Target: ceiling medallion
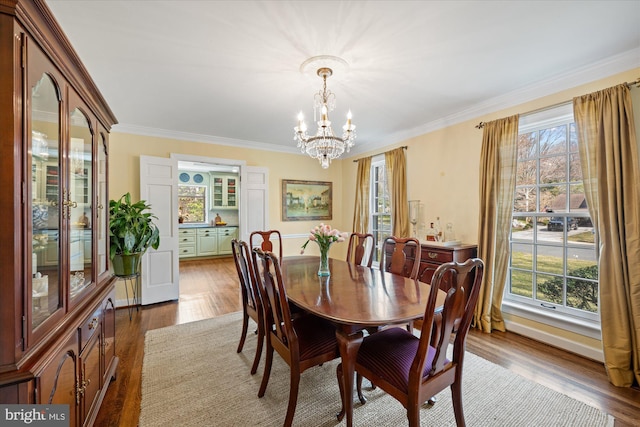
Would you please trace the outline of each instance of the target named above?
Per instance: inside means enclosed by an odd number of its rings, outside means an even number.
[[[302,112],[298,116],[298,124],[294,129],[294,140],[298,141],[297,146],[301,151],[318,160],[324,169],[328,168],[332,160],[337,158],[345,152],[349,152],[350,148],[353,147],[356,136],[355,131],[356,126],[351,123],[352,114],[349,109],[346,123],[343,127],[343,133],[341,137],[335,135],[331,126],[329,114],[335,107],[335,94],[327,89],[327,78],[331,76],[334,71],[328,64],[346,67],[346,61],[336,57],[328,56],[319,56],[308,59],[300,67],[301,73],[313,65],[319,66],[316,73],[323,81],[323,87],[314,97],[314,119],[318,127],[314,136],[309,136]]]

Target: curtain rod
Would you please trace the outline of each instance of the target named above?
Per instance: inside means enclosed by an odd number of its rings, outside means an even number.
[[[381,154],[385,154],[385,153],[393,150],[389,150],[387,151],[382,153],[378,153],[367,157],[373,157]],[[409,147],[407,146],[396,147],[398,148],[402,148],[406,150]],[[363,158],[359,158],[361,159],[356,159],[352,161],[354,162],[358,162],[358,161]]]
[[[560,105],[565,104],[572,101],[566,101],[562,102],[541,108],[540,109],[532,110],[521,114],[529,114],[538,112],[543,111],[547,109],[553,108]],[[622,83],[628,86],[630,88],[634,86],[640,88],[640,78],[637,78],[637,79],[631,82]],[[474,128],[481,129],[485,126],[486,122],[480,121]]]

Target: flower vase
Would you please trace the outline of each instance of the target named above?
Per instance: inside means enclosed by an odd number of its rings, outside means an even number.
[[[329,245],[325,246],[320,245],[320,263],[318,272],[318,276],[330,276],[329,262],[328,253],[329,249]]]

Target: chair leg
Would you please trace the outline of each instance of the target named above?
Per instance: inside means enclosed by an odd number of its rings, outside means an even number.
[[[420,406],[414,402],[412,404],[411,401],[408,405],[407,411],[408,423],[409,427],[420,427]]]
[[[243,311],[243,319],[241,336],[239,344],[237,349],[237,353],[239,353],[242,351],[244,344],[247,332],[248,326],[249,317],[247,313],[245,308]]]
[[[356,373],[356,384],[358,397],[360,401],[363,406],[366,402],[366,399],[363,394],[362,391],[362,376],[360,373]]]
[[[464,427],[466,426],[463,409],[462,400],[462,393],[461,380],[459,377],[451,386],[452,400],[453,406],[456,422],[457,427]]]
[[[269,336],[266,337],[267,342],[266,355],[265,366],[262,380],[258,395],[259,398],[263,397],[266,390],[269,379],[272,363],[274,350],[269,340]]]
[[[295,413],[297,402],[300,374],[299,366],[291,366],[290,390],[289,401],[285,420],[284,425],[286,427],[291,427]]]
[[[344,393],[343,374],[342,365],[343,364],[339,363],[336,368],[336,373],[341,399],[341,409],[336,415],[338,421],[342,420],[345,414],[345,403],[343,399]]]
[[[263,344],[265,337],[264,338],[264,333],[260,327],[258,329],[257,346],[253,364],[250,372],[251,374],[252,375],[256,373],[259,363],[261,356]]]

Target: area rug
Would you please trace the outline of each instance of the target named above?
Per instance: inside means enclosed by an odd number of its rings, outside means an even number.
[[[263,398],[257,398],[264,362],[264,353],[257,374],[250,375],[256,344],[256,336],[249,333],[242,353],[236,353],[241,327],[241,312],[220,317],[148,331],[145,340],[145,352],[143,364],[140,427],[177,426],[282,426],[286,411],[289,392],[289,368],[276,353],[268,387]],[[601,426],[614,427],[613,417],[583,403],[512,373],[467,351],[463,379],[463,402],[467,426],[592,427]],[[299,396],[293,425],[307,427],[345,425],[345,421],[338,423],[334,415],[341,407],[335,370],[338,360],[305,371],[301,376]],[[407,426],[406,411],[398,402],[380,390],[368,390],[364,391],[369,402],[362,406],[355,397],[353,420],[355,426]],[[422,407],[421,426],[455,426],[450,390],[438,393],[436,405]]]

